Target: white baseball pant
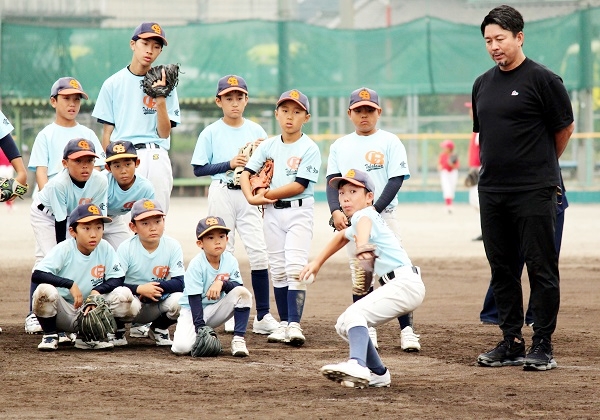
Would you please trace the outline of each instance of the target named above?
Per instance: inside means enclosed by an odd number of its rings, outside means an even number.
[[[141,308],[137,315],[131,320],[125,320],[128,322],[130,321],[139,324],[145,324],[150,323],[159,318],[162,314],[166,314],[167,318],[173,320],[177,320],[179,316],[181,308],[179,304],[179,300],[184,293],[179,292],[175,292],[170,294],[167,298],[158,302],[153,302],[145,303],[140,301]],[[139,300],[137,296],[134,296],[134,300]]]
[[[47,209],[41,210],[37,207],[41,204],[39,200],[33,200],[30,209],[30,220],[36,242],[35,251],[35,264],[41,261],[46,254],[57,244],[55,230],[55,220],[53,214]]]
[[[155,199],[162,205],[164,213],[168,213],[170,202],[170,197],[173,185],[173,176],[170,158],[167,150],[158,146],[154,143],[146,143],[146,148],[137,149],[137,153],[140,163],[135,172],[148,179],[153,184],[155,191]]]
[[[113,222],[104,224],[104,228],[103,239],[107,240],[114,249],[117,250],[120,244],[132,236],[132,232],[129,227],[130,215],[128,214],[124,214],[126,215],[110,216]]]
[[[440,179],[443,196],[444,199],[454,199],[457,184],[458,176],[458,171],[459,170],[455,169],[451,171],[443,170],[440,171]]]

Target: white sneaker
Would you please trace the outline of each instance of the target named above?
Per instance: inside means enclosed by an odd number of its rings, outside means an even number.
[[[305,342],[305,337],[302,332],[303,332],[299,323],[293,322],[288,325],[286,333],[287,338],[286,342],[292,345],[297,347],[302,346]]]
[[[224,323],[224,331],[227,333],[232,333],[234,332],[235,324],[234,317],[232,317]]]
[[[43,335],[42,340],[38,346],[38,349],[42,351],[54,351],[58,349],[59,339],[57,334],[51,334],[47,335]]]
[[[382,375],[378,375],[372,372],[370,372],[371,376],[368,386],[371,387],[390,387],[391,381],[391,375],[389,369],[386,369],[386,372]]]
[[[25,322],[25,332],[28,334],[39,334],[43,333],[43,330],[35,314],[31,313],[26,317]]]
[[[320,371],[324,376],[331,380],[339,383],[347,387],[360,388],[364,388],[368,386],[371,379],[371,371],[366,367],[360,366],[356,360],[351,359],[346,362],[335,364],[326,365],[321,368]]]
[[[268,342],[272,343],[279,342],[285,343],[287,339],[287,336],[286,331],[288,326],[288,322],[286,321],[282,321],[277,329],[272,333],[268,336]]]
[[[379,349],[377,337],[377,331],[375,327],[369,327],[368,329],[368,333],[371,340],[373,344],[376,349]]]
[[[260,322],[255,315],[253,323],[253,333],[266,335],[272,333],[278,329],[280,325],[269,312],[263,318]]]
[[[130,337],[137,338],[147,338],[150,327],[151,324],[132,324],[130,328],[130,332],[129,333]]]
[[[0,335],[2,333],[2,329],[0,327]]]
[[[149,338],[154,339],[157,346],[171,346],[173,343],[170,338],[169,329],[161,329],[155,328],[154,330],[150,329],[148,334]]]
[[[74,343],[76,339],[76,334],[74,333],[69,333],[62,332],[58,333],[58,344],[63,345],[69,345]]]
[[[244,357],[249,356],[249,353],[247,349],[246,344],[244,337],[236,336],[234,336],[231,343],[231,347],[232,355],[235,357]]]
[[[109,342],[110,342],[116,347],[126,346],[129,344],[128,343],[125,336],[127,330],[123,329],[118,329],[114,334],[110,333],[107,334]]]
[[[89,350],[99,350],[110,349],[115,348],[113,344],[107,341],[84,341],[83,339],[77,338],[75,342],[75,347],[80,349]]]
[[[401,330],[401,349],[406,352],[416,352],[420,351],[421,347],[419,341],[420,335],[414,334],[412,327],[408,326]]]

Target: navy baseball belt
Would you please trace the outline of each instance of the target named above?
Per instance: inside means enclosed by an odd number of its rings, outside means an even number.
[[[299,200],[293,200],[289,201],[277,200],[274,204],[273,202],[273,207],[276,209],[282,209],[294,207],[301,207],[302,205],[302,199],[297,199]]]
[[[393,280],[395,277],[395,273],[396,272],[392,271],[381,277],[386,277],[385,282]],[[413,266],[411,268],[413,272],[413,273],[418,274],[418,270],[417,267]]]
[[[236,185],[231,182],[226,182],[222,180],[220,180],[218,181],[222,184],[226,184],[227,188],[231,190],[241,190],[241,185]]]
[[[152,149],[160,149],[160,147],[158,144],[154,143],[140,143],[134,145],[135,149],[139,150],[140,149],[147,149],[145,148]]]

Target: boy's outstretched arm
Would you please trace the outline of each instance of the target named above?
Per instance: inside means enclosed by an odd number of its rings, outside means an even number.
[[[361,217],[358,221],[356,225],[356,232],[355,241],[357,247],[363,245],[367,244],[369,241],[372,226],[372,222],[370,218],[366,217]]]
[[[304,267],[299,276],[300,280],[307,277],[311,274],[316,276],[321,267],[329,258],[346,245],[350,241],[344,236],[345,230],[336,232],[334,236],[313,261],[310,262]]]

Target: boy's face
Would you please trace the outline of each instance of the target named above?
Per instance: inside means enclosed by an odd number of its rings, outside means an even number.
[[[100,220],[95,220],[85,223],[77,223],[76,230],[69,226],[69,232],[72,237],[76,239],[77,247],[80,252],[85,255],[90,255],[91,253],[98,245],[103,236],[104,228],[104,223]]]
[[[309,121],[310,115],[299,105],[295,101],[283,101],[275,111],[275,116],[280,126],[283,133],[290,135],[300,132],[302,130],[302,126]]]
[[[203,236],[197,241],[197,245],[204,250],[205,254],[209,257],[218,257],[226,250],[226,246],[228,241],[228,232],[224,230],[219,229],[215,229],[210,231]]]
[[[376,126],[381,114],[381,110],[368,106],[361,106],[348,111],[348,115],[355,127],[357,134],[367,136],[375,133],[377,130]]]
[[[339,201],[345,215],[349,218],[357,211],[372,205],[374,196],[373,192],[368,192],[365,188],[355,185],[349,182],[347,182],[338,188]]]
[[[216,98],[216,103],[223,111],[225,119],[234,120],[242,118],[245,108],[248,102],[248,96],[244,93],[240,91],[234,90],[227,93]]]
[[[137,61],[141,67],[150,67],[153,63],[158,57],[162,51],[162,43],[153,38],[141,39],[141,38],[136,41],[130,40],[130,46],[133,52],[133,60]]]
[[[165,223],[164,216],[159,215],[155,215],[140,220],[136,220],[135,223],[130,222],[130,229],[137,234],[143,244],[148,245],[158,245],[165,229]]]
[[[108,163],[105,165],[106,169],[110,171],[117,182],[121,188],[121,189],[126,190],[130,188],[133,184],[135,180],[135,169],[139,166],[140,160],[131,158],[124,158],[122,159],[117,159]]]
[[[51,97],[50,100],[51,105],[56,111],[56,122],[60,125],[65,125],[74,122],[80,110],[81,102],[81,94],[76,94],[62,95],[60,94],[55,97]]]
[[[91,156],[83,156],[76,159],[62,159],[63,167],[67,169],[69,173],[72,178],[79,182],[83,182],[87,181],[91,177],[94,167],[95,157]]]

